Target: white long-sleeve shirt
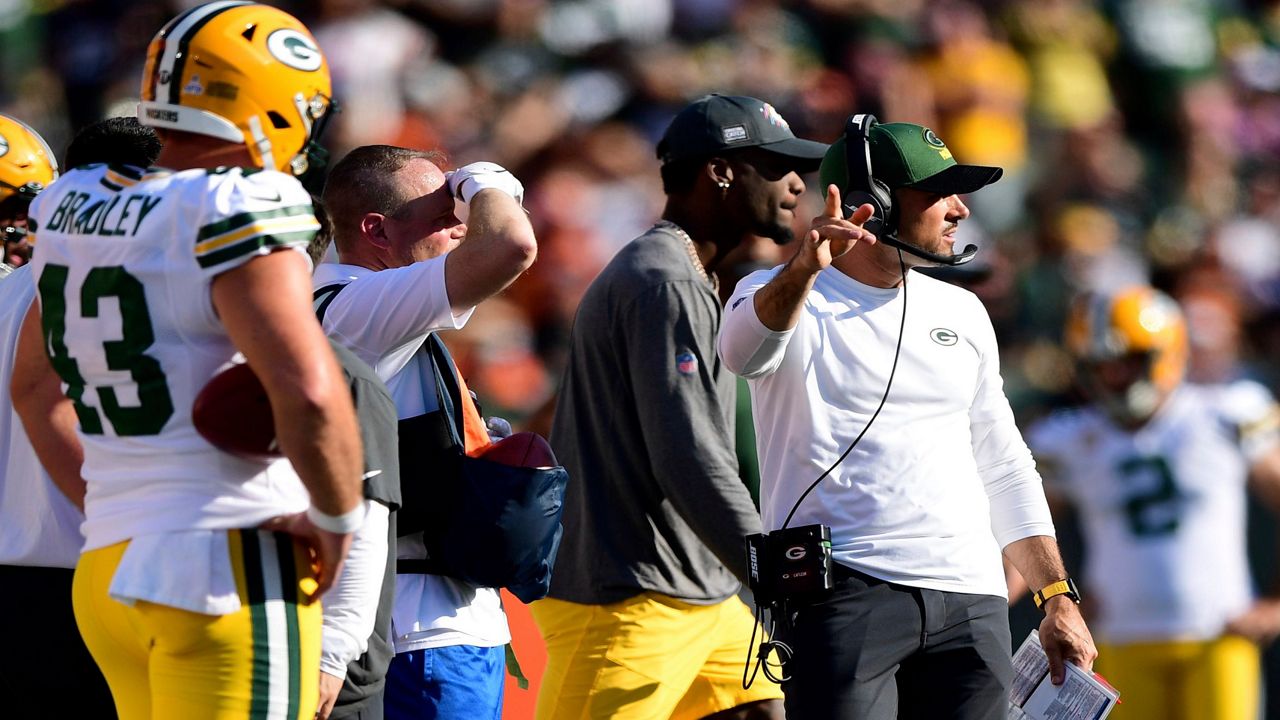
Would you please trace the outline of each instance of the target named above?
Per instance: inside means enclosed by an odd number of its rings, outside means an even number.
[[[891,390],[879,416],[847,458],[801,502],[789,526],[820,523],[830,525],[835,560],[886,581],[938,590],[1006,596],[1000,549],[1017,539],[1055,534],[1039,477],[1002,389],[996,341],[987,313],[973,294],[915,272],[909,274],[906,289],[865,286],[833,268],[821,272],[806,299],[797,328],[780,333],[767,329],[756,314],[753,295],[780,270],[776,268],[744,277],[730,300],[719,338],[719,353],[728,368],[750,381],[761,470],[761,508],[765,530],[779,529],[806,489],[838,458],[865,427],[879,405],[890,376],[905,305],[907,318]]]
[[[364,523],[354,536],[342,571],[331,590],[324,596],[322,626],[321,670],[336,677],[345,677],[348,665],[367,650],[369,638],[374,628],[376,611],[383,583],[388,547],[389,508],[378,502],[366,502],[367,511]]]

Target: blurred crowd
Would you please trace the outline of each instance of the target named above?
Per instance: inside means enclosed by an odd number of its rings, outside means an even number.
[[[653,145],[672,115],[691,99],[712,91],[758,96],[777,106],[799,136],[831,141],[853,111],[932,126],[964,163],[1004,166],[1006,179],[976,197],[958,244],[979,244],[980,260],[964,279],[988,304],[999,333],[1008,394],[1023,421],[1072,400],[1069,360],[1059,343],[1066,304],[1076,290],[1151,281],[1186,304],[1194,347],[1191,379],[1210,382],[1250,374],[1280,391],[1280,209],[1280,2],[1272,0],[354,0],[276,2],[312,27],[332,66],[340,114],[325,138],[335,158],[359,144],[384,143],[445,150],[452,166],[489,159],[513,170],[529,190],[526,202],[540,242],[539,262],[501,299],[484,304],[455,344],[459,363],[490,411],[539,429],[560,375],[568,329],[582,291],[616,249],[654,222],[663,200]],[[146,43],[162,23],[193,0],[0,0],[0,111],[25,119],[58,149],[82,126],[105,115],[132,112]],[[736,274],[781,261],[790,251],[763,239],[742,249],[723,285],[731,291]],[[811,179],[797,231],[818,211],[822,194]]]

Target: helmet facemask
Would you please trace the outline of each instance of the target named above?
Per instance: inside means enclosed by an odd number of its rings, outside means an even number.
[[[320,141],[333,115],[341,111],[340,106],[330,98],[312,98],[303,112],[304,117],[309,115],[309,134],[305,145],[290,163],[292,173],[312,195],[318,197],[323,190],[330,154]]]
[[[1140,425],[1148,420],[1156,411],[1171,389],[1163,388],[1153,380],[1154,357],[1152,353],[1133,353],[1121,357],[1098,360],[1083,360],[1077,364],[1077,371],[1086,393],[1103,407],[1107,414],[1120,424],[1128,426]]]

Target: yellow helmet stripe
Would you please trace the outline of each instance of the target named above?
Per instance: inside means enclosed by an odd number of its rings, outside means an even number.
[[[252,4],[243,0],[223,0],[199,6],[174,19],[162,33],[165,39],[165,47],[157,64],[155,94],[156,101],[167,96],[169,103],[178,104],[183,83],[181,77],[187,57],[189,44],[197,32],[208,22],[221,13],[232,8]]]

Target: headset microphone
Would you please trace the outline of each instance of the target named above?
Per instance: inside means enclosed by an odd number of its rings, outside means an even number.
[[[944,255],[929,251],[901,240],[897,236],[897,222],[891,189],[883,182],[874,177],[869,138],[871,129],[877,124],[876,118],[869,114],[857,114],[848,119],[845,130],[845,147],[848,182],[842,204],[845,217],[849,218],[860,205],[869,204],[874,208],[873,216],[863,224],[864,229],[874,234],[879,241],[935,264],[950,266],[958,266],[971,262],[978,252],[977,246],[970,244],[960,253]]]
[[[950,255],[943,255],[931,252],[902,241],[892,235],[882,237],[877,234],[878,240],[916,256],[940,265],[953,266],[961,266],[973,260],[979,250],[975,244],[968,244],[962,252]],[[869,230],[875,235],[875,230]]]

